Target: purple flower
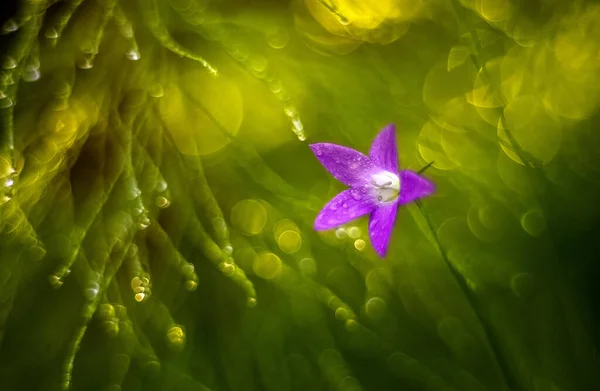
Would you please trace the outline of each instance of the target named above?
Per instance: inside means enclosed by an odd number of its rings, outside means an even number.
[[[322,210],[315,220],[315,230],[326,230],[339,226],[364,215],[370,214],[369,233],[373,247],[379,256],[385,256],[397,212],[398,205],[402,205],[432,194],[435,190],[434,183],[414,172],[407,170],[398,171],[398,157],[395,136],[395,125],[391,124],[385,127],[374,140],[368,157],[351,148],[329,143],[319,143],[310,145],[311,149],[324,167],[339,181],[351,187],[335,196]]]

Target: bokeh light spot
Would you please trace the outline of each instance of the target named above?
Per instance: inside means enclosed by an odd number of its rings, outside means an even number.
[[[365,248],[366,244],[364,240],[360,239],[358,239],[354,242],[354,246],[357,250],[361,251]]]
[[[532,236],[537,237],[541,236],[546,228],[546,224],[545,219],[542,213],[539,209],[532,209],[524,214],[521,218],[521,224],[525,232]]]
[[[255,274],[260,277],[264,279],[269,280],[273,279],[277,277],[281,274],[283,266],[280,258],[276,254],[269,252],[263,252],[256,257],[254,261],[253,268]]]
[[[195,69],[178,75],[173,71],[171,82],[164,87],[164,97],[159,102],[160,113],[172,137],[174,143],[181,153],[188,155],[207,155],[217,152],[230,142],[237,133],[242,121],[243,111],[242,97],[237,84],[231,80],[224,77],[215,77],[203,69]]]
[[[385,313],[387,309],[387,304],[382,298],[378,297],[373,297],[368,300],[365,306],[365,310],[368,316],[372,318],[377,319],[381,318]]]
[[[284,253],[289,254],[293,254],[297,252],[300,248],[302,244],[302,238],[299,233],[293,230],[284,231],[278,238],[277,241],[279,247]]]
[[[235,204],[231,211],[231,219],[233,227],[237,229],[242,233],[248,235],[258,235],[263,229],[267,220],[267,212],[263,205],[255,200],[250,199],[246,199]]]
[[[498,127],[498,136],[502,142],[501,147],[508,156],[517,163],[522,164],[521,160],[514,150],[509,138],[506,133],[505,128],[509,130],[522,150],[544,163],[550,162],[556,155],[560,147],[561,137],[561,124],[549,116],[544,106],[538,97],[530,95],[528,96],[520,96],[508,104],[504,110],[506,122],[504,126],[500,121]]]
[[[529,273],[519,273],[513,277],[510,281],[510,285],[513,292],[516,296],[523,298],[529,296],[533,292],[534,286],[534,277]]]

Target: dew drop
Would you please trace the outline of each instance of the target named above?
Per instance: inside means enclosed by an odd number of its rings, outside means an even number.
[[[184,285],[185,289],[189,292],[191,292],[195,291],[197,287],[197,283],[196,282],[192,280],[187,280]]]
[[[279,80],[275,80],[269,83],[269,89],[275,94],[276,94],[282,91],[282,86],[280,81]]]
[[[3,97],[5,98],[0,99],[0,108],[7,108],[12,106],[13,105],[13,101],[8,97]]]
[[[142,292],[140,293],[135,294],[134,299],[135,297],[136,302],[142,302],[146,296],[146,294]]]
[[[135,50],[136,49],[131,49],[126,53],[126,57],[130,60],[132,61],[136,61],[140,59],[140,55],[139,51]]]
[[[53,288],[57,289],[61,287],[63,283],[63,281],[59,276],[55,275],[50,275],[48,278],[49,283],[50,283]]]
[[[143,230],[147,228],[148,228],[151,223],[149,219],[150,218],[144,217],[139,225],[139,227],[142,231]]]
[[[284,111],[287,116],[292,117],[296,114],[296,111],[294,106],[287,105],[284,107]]]
[[[94,300],[97,296],[99,292],[99,288],[98,284],[94,283],[84,291],[84,295],[87,300],[90,301]]]
[[[224,275],[228,276],[232,276],[235,272],[235,267],[233,264],[225,262],[222,262],[218,264],[218,268]]]
[[[281,28],[276,28],[271,31],[267,36],[267,42],[272,48],[277,49],[282,49],[288,44],[289,40],[289,34],[286,29],[279,27]]]
[[[303,125],[299,117],[296,117],[292,119],[292,122],[294,126],[298,131],[302,131],[303,129]]]
[[[348,310],[343,307],[338,307],[335,311],[335,315],[336,319],[340,320],[344,320],[348,319],[349,315]]]
[[[45,33],[45,37],[48,39],[57,39],[59,36],[58,32],[56,29],[51,27],[51,28],[46,29]]]
[[[93,61],[90,59],[84,57],[80,57],[77,61],[77,66],[81,69],[91,69],[93,66]]]
[[[163,209],[169,207],[171,203],[170,202],[166,197],[160,196],[156,198],[156,204],[158,207]]]
[[[8,56],[9,57],[6,57],[4,62],[3,64],[3,68],[7,70],[13,69],[16,68],[17,64],[17,63],[12,57]]]
[[[32,82],[37,81],[40,77],[40,73],[38,69],[38,68],[32,66],[25,68],[23,75],[23,79],[28,82]]]
[[[258,73],[262,72],[266,69],[267,65],[267,60],[265,57],[261,56],[256,56],[252,58],[250,62],[250,66],[254,71]]]
[[[18,30],[19,26],[14,19],[11,18],[4,23],[3,27],[3,31],[6,33],[14,32],[14,31]]]

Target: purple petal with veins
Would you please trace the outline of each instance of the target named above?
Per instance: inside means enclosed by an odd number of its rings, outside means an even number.
[[[369,226],[369,233],[372,245],[375,250],[380,257],[384,257],[386,255],[388,246],[397,212],[398,204],[394,202],[395,203],[381,205],[375,209],[371,215]]]
[[[408,170],[404,170],[399,173],[401,186],[400,195],[398,200],[398,204],[402,205],[433,194],[435,190],[435,185],[430,181],[424,177],[418,174]]]
[[[404,170],[398,173],[398,158],[394,124],[385,127],[376,137],[369,152],[369,157],[353,149],[333,144],[325,143],[312,144],[311,148],[322,165],[339,181],[351,187],[334,197],[317,216],[314,226],[316,230],[327,230],[349,222],[370,213],[369,234],[373,247],[379,256],[383,257],[386,255],[397,212],[399,206],[430,195],[436,190],[434,184],[423,176],[408,170]]]
[[[370,175],[379,170],[371,161],[367,156],[353,149],[334,144],[326,143],[317,143],[310,146],[315,155],[324,167],[339,181],[349,186],[358,186],[370,182]]]
[[[363,186],[358,188],[351,188],[340,193],[329,202],[322,210],[317,217],[314,226],[315,230],[325,230],[333,228],[346,223],[357,218],[370,213],[376,208],[377,201],[374,194],[367,188]]]
[[[377,136],[373,142],[369,154],[370,159],[375,165],[395,174],[398,174],[398,158],[395,133],[395,124],[390,124],[383,129]]]

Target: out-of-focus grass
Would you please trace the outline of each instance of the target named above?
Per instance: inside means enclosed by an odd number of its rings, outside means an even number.
[[[398,390],[593,390],[599,388],[597,353],[597,309],[592,301],[597,271],[599,140],[597,129],[600,86],[600,7],[593,1],[456,0],[452,1],[243,0],[22,0],[4,21],[1,38],[0,121],[0,390]],[[426,173],[439,185],[435,196],[401,210],[387,259],[378,259],[371,248],[364,218],[330,232],[316,233],[311,224],[322,205],[343,188],[313,158],[306,142],[334,142],[365,151],[380,128],[391,121],[397,124],[401,166],[416,170],[433,161]],[[468,296],[456,281],[464,281]]]

